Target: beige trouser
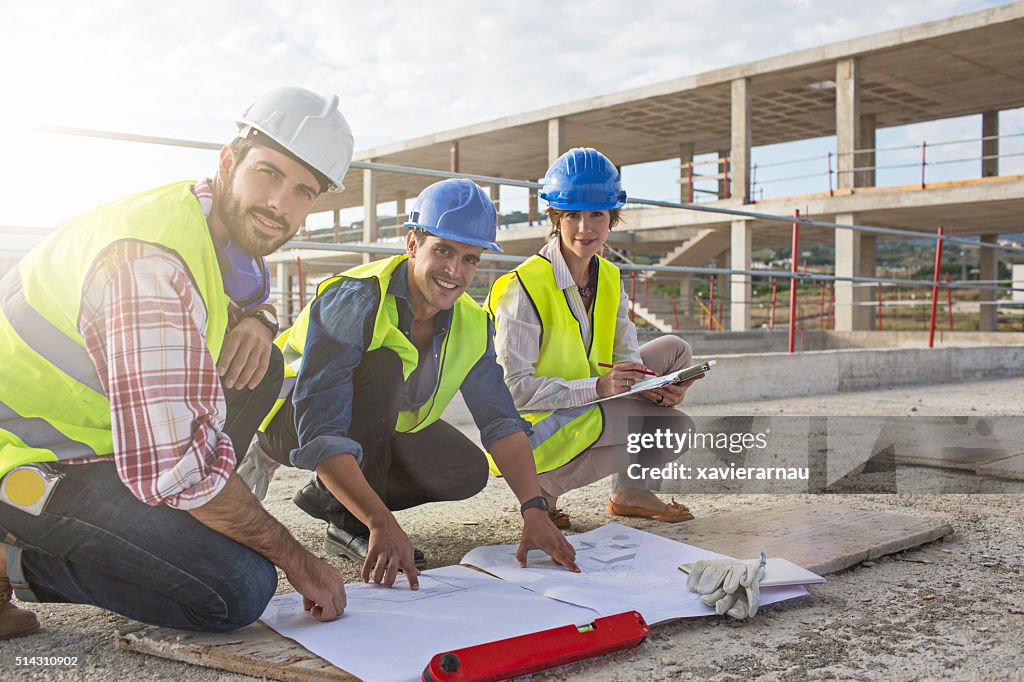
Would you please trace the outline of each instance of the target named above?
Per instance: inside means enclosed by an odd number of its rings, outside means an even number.
[[[633,481],[623,474],[630,463],[638,463],[644,466],[662,466],[682,455],[671,451],[647,451],[640,455],[629,454],[626,449],[629,417],[672,417],[689,419],[684,413],[673,407],[655,405],[642,397],[635,396],[605,401],[599,404],[604,420],[604,431],[593,446],[562,467],[539,475],[539,482],[544,493],[550,497],[558,497],[567,492],[587,485],[612,474],[617,474],[614,490],[643,489],[657,489],[658,481]],[[687,342],[676,336],[661,336],[641,346],[640,353],[644,364],[659,375],[685,368],[691,364],[692,350]],[[687,428],[676,423],[675,428]],[[645,423],[644,430],[652,428]]]

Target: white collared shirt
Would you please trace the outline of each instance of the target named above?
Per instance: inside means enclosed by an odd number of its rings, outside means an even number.
[[[575,407],[597,399],[597,377],[575,380],[535,375],[535,366],[539,358],[541,331],[540,319],[518,280],[513,278],[495,311],[497,320],[495,345],[498,361],[505,370],[505,382],[511,393],[516,406],[521,411],[537,411]],[[556,285],[565,292],[572,314],[579,323],[585,346],[589,346],[592,333],[590,318],[576,284],[560,251],[558,237],[550,240],[538,253],[551,262]],[[629,318],[629,301],[623,287],[617,313],[612,362],[642,362],[635,327]]]

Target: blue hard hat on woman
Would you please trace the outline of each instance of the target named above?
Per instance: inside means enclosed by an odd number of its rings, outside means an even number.
[[[428,186],[417,198],[404,227],[421,229],[437,237],[496,251],[502,253],[502,248],[496,243],[497,217],[496,208],[484,190],[468,179],[447,179]]]
[[[559,157],[548,170],[543,181],[543,187],[539,195],[552,208],[564,211],[593,210],[608,210],[622,208],[626,202],[626,193],[622,188],[620,173],[613,163],[600,152],[592,148],[574,148]]]

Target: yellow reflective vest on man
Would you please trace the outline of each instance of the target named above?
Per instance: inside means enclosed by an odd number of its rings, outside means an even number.
[[[227,326],[229,298],[225,294],[216,252],[204,213],[191,190],[192,182],[180,182],[126,197],[77,216],[32,250],[0,282],[0,476],[19,465],[114,453],[110,405],[79,332],[78,321],[84,282],[96,258],[111,245],[122,240],[136,240],[154,244],[178,255],[187,267],[207,310],[206,344],[214,359],[218,357]]]
[[[551,263],[541,255],[534,255],[511,272],[497,279],[492,287],[485,306],[492,319],[499,300],[505,295],[512,278],[518,279],[523,291],[530,299],[541,321],[541,342],[535,375],[575,380],[604,375],[609,370],[598,363],[612,363],[617,312],[621,294],[621,280],[618,268],[599,256],[598,285],[590,311],[592,332],[589,347],[584,343],[579,324],[573,315],[563,292],[556,283]],[[589,448],[600,438],[604,427],[602,413],[596,404],[554,411],[520,412],[521,416],[533,425],[533,434],[529,438],[539,474],[561,467]],[[489,454],[490,472],[500,474]]]
[[[429,400],[417,411],[399,411],[396,431],[410,433],[420,431],[439,419],[471,370],[488,349],[488,317],[481,307],[465,292],[456,300],[451,327],[446,334],[441,351],[438,382]],[[320,283],[317,290],[317,298],[346,279],[374,280],[377,284],[378,303],[371,340],[365,352],[389,347],[402,361],[404,378],[408,379],[417,366],[419,353],[415,346],[398,328],[398,314],[394,296],[387,294],[392,275],[399,265],[408,259],[406,254],[355,267]],[[315,299],[301,311],[292,327],[281,333],[275,343],[282,351],[285,363],[284,394],[293,386],[301,366],[308,332],[310,311]],[[278,400],[260,428],[264,431],[287,397]]]

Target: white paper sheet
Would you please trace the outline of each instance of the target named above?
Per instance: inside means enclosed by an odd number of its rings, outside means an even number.
[[[610,396],[596,399],[585,404],[587,405],[624,397],[663,387],[669,384],[683,381],[680,377],[696,376],[712,369],[716,364],[716,360],[710,360],[668,374],[659,376],[655,376],[639,381],[628,391]],[[704,365],[708,366],[703,371],[694,373],[694,370]]]
[[[685,576],[676,568],[682,563],[690,563],[703,559],[727,558],[722,555],[615,523],[610,523],[600,528],[567,538],[577,551],[577,563],[583,572],[574,574],[556,564],[540,551],[530,552],[526,569],[520,568],[515,558],[516,545],[476,547],[464,556],[461,563],[477,567],[509,582],[515,583],[549,598],[592,609],[605,616],[636,609],[652,624],[683,617],[715,615],[714,609],[700,602],[698,595],[685,587]],[[761,589],[761,604],[767,604],[806,595],[804,587],[790,586]]]
[[[346,584],[348,604],[344,616],[330,623],[319,623],[303,610],[301,594],[293,593],[274,597],[261,618],[265,624],[336,666],[364,680],[404,682],[418,680],[429,660],[438,653],[571,624],[582,625],[592,622],[599,615],[592,610],[548,599],[516,586],[459,565],[425,571],[420,576],[420,590],[410,591],[404,581],[392,589],[370,584]]]

